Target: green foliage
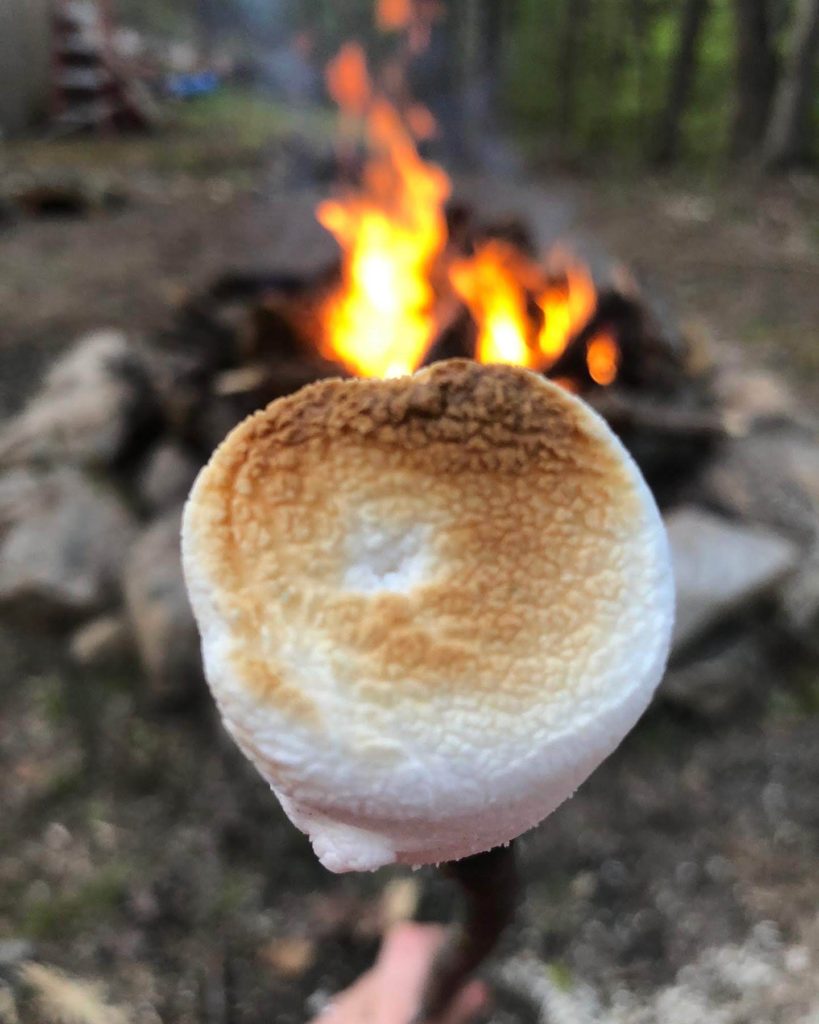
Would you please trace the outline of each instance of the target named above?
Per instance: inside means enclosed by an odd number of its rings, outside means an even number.
[[[141,30],[162,35],[186,36],[192,33],[195,22],[195,0],[176,0],[172,2],[165,0],[114,0],[113,7],[115,16],[123,22]]]
[[[559,991],[564,992],[571,992],[575,986],[574,979],[570,969],[565,963],[559,961],[548,964],[547,971],[550,979]]]
[[[680,48],[680,36],[688,0],[447,0],[457,48],[452,54],[451,75],[456,82],[474,44],[468,38],[494,2],[503,7],[506,28],[497,44],[502,70],[503,109],[523,141],[530,142],[537,155],[556,153],[589,163],[613,157],[633,162],[649,158],[655,149]],[[375,0],[146,0],[115,0],[115,9],[123,21],[153,32],[192,38],[201,36],[204,22],[212,21],[252,52],[278,43],[297,30],[309,28],[314,36],[316,59],[322,64],[346,39],[357,38],[375,55],[386,46],[374,27]],[[690,84],[679,123],[680,157],[695,168],[715,168],[727,155],[733,109],[736,103],[737,0],[709,0],[699,36]],[[254,104],[229,92],[185,109],[180,118],[186,126],[198,130],[210,117],[223,126],[241,148],[254,149],[267,132],[282,131],[284,114],[268,102]],[[773,44],[782,56],[786,50],[795,0],[768,0],[774,28]],[[815,91],[814,120],[819,119],[819,90]],[[186,154],[172,151],[170,157],[186,164]]]
[[[217,137],[226,133],[230,136],[233,143],[243,148],[253,149],[280,135],[287,125],[288,113],[281,106],[268,98],[247,93],[234,89],[223,89],[212,94],[179,105],[176,109],[175,121],[178,129],[193,136],[208,134]]]
[[[590,160],[596,157],[616,156],[639,160],[650,155],[657,128],[664,111],[672,70],[678,49],[683,0],[517,0],[510,23],[504,57],[504,103],[523,139],[539,139],[540,148]],[[683,159],[700,166],[725,158],[736,87],[735,64],[736,33],[734,0],[711,0],[698,42],[692,85],[684,110],[681,134]],[[786,16],[774,40],[781,50],[785,42]]]
[[[554,33],[549,30],[546,7],[537,0],[520,0],[517,17],[511,29],[505,69],[507,104],[523,124],[538,126],[554,122],[557,113],[556,92],[549,80],[548,69],[554,67],[556,50]]]
[[[100,920],[111,916],[124,899],[127,880],[127,871],[122,865],[114,864],[103,868],[92,878],[72,893],[37,896],[24,905],[20,926],[23,936],[37,940],[65,938],[78,933],[85,928],[98,926]]]
[[[254,906],[254,902],[260,898],[256,878],[238,871],[232,871],[225,875],[220,884],[210,895],[209,905],[206,910],[207,918],[213,926],[223,925],[227,920],[239,913]]]
[[[569,153],[613,152],[635,155],[643,154],[665,92],[668,67],[676,45],[677,5],[666,0],[628,4],[615,0],[522,0],[512,27],[506,63],[505,101],[524,134],[540,133],[544,138],[557,138]],[[572,113],[568,123],[560,124],[561,112],[568,105]],[[574,36],[574,55],[567,57],[572,32]]]
[[[698,162],[706,162],[725,155],[732,109],[734,104],[733,90],[735,78],[734,61],[734,17],[729,0],[713,0],[700,43],[698,57],[698,72],[695,78],[692,94],[684,119],[685,153]]]

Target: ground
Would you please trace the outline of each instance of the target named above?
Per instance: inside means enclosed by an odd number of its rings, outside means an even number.
[[[416,904],[418,917],[444,919],[452,912],[452,893],[431,869],[336,877],[323,870],[264,785],[225,738],[208,704],[171,714],[150,708],[134,670],[81,680],[65,664],[63,637],[28,636],[10,622],[0,633],[0,807],[0,1021],[8,962],[31,957],[76,979],[103,981],[102,997],[126,1008],[134,1021],[300,1022],[371,961],[384,922]],[[819,885],[815,870],[819,848],[819,732],[811,685],[772,679],[770,692],[727,720],[687,717],[660,702],[576,796],[519,844],[525,892],[518,917],[495,962],[496,1021],[687,1023],[695,1021],[808,1023],[819,1015]],[[308,266],[332,250],[310,218],[313,195],[304,187],[302,167],[316,168],[287,130],[263,120],[255,136],[223,140],[216,110],[205,128],[200,111],[165,138],[118,143],[16,146],[8,151],[8,182],[26,168],[67,168],[122,191],[126,205],[69,220],[20,219],[0,228],[0,410],[10,411],[32,390],[50,358],[80,332],[111,323],[146,332],[165,323],[174,299],[228,267]],[[747,346],[755,358],[777,364],[809,402],[819,395],[819,226],[816,181],[703,183],[664,180],[613,182],[589,178],[538,185],[546,220],[587,237],[635,270],[695,333]],[[526,193],[508,188],[502,201]]]

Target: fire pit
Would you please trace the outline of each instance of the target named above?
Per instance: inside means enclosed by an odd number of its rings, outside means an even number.
[[[226,276],[186,305],[165,345],[165,358],[172,360],[163,399],[184,422],[178,425],[202,459],[238,420],[250,412],[312,380],[331,375],[386,377],[408,374],[438,359],[456,357],[519,365],[547,375],[600,410],[629,447],[661,500],[668,498],[707,455],[723,430],[706,377],[694,372],[684,339],[655,313],[627,272],[615,266],[597,276],[562,243],[539,253],[524,219],[484,219],[477,207],[452,198],[453,184],[443,169],[422,159],[418,147],[430,126],[415,106],[401,111],[373,89],[361,49],[351,43],[329,67],[328,83],[346,118],[363,126],[365,146],[345,152],[346,184],[335,198],[319,202],[315,215],[339,244],[340,258],[307,276],[278,271]]]

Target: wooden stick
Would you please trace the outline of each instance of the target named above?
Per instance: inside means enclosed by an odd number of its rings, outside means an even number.
[[[453,927],[434,961],[422,996],[420,1009],[412,1024],[433,1024],[443,1016],[470,976],[494,948],[502,932],[513,918],[518,899],[519,881],[513,848],[511,844],[444,865],[442,871],[457,882],[462,890],[465,902],[463,920]]]
[[[712,410],[692,409],[675,406],[672,401],[664,402],[641,395],[621,392],[615,387],[593,392],[585,396],[590,405],[608,421],[614,430],[632,428],[665,436],[695,439],[718,439],[726,437],[728,432],[721,413]]]

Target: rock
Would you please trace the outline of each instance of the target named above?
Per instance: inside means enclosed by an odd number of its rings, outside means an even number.
[[[706,468],[699,483],[698,501],[726,514],[781,531],[802,542],[809,542],[816,536],[819,525],[819,443],[812,431],[789,425],[757,431],[746,437],[734,438],[725,443],[715,461]]]
[[[105,467],[116,461],[154,413],[148,381],[137,351],[123,332],[107,329],[82,338],[52,367],[42,388],[20,414],[10,420],[0,433],[0,464],[9,465],[35,461]]]
[[[8,938],[0,941],[0,967],[7,967],[19,964],[31,958],[34,952],[34,947],[28,940],[20,938]]]
[[[684,507],[666,516],[677,590],[677,611],[672,650],[678,651],[722,619],[773,590],[794,570],[799,558],[799,548],[789,540],[775,533],[717,517],[696,507]]]
[[[125,616],[120,614],[112,614],[98,617],[80,627],[73,635],[69,643],[69,652],[74,663],[82,669],[99,670],[125,664],[135,653],[130,625]]]
[[[26,515],[36,503],[36,497],[42,486],[42,478],[33,470],[26,468],[14,468],[0,476],[0,536],[17,521]]]
[[[671,704],[711,719],[729,716],[740,707],[763,695],[760,691],[761,684],[772,678],[766,671],[768,659],[761,639],[753,631],[743,631],[719,649],[701,655],[680,665],[672,663],[661,685],[659,696]]]
[[[180,546],[181,512],[179,507],[156,520],[145,529],[134,543],[125,565],[123,581],[127,609],[142,664],[146,671],[152,697],[163,703],[178,703],[191,697],[201,687],[202,673],[198,633],[189,604],[182,574]]]
[[[800,562],[798,569],[788,580],[783,588],[782,599],[782,610],[784,623],[790,633],[801,641],[813,652],[819,652],[819,538]]]
[[[16,470],[0,479],[0,533],[0,604],[18,613],[56,620],[71,620],[99,612],[117,601],[120,562],[134,535],[135,528],[130,514],[120,500],[107,489],[92,482],[78,470],[66,467],[42,472]]]
[[[146,508],[154,514],[178,505],[185,500],[200,468],[200,462],[179,445],[170,441],[164,441],[151,452],[139,476],[137,484],[139,497]]]
[[[797,424],[808,427],[809,419],[792,388],[778,374],[748,363],[747,354],[742,348],[734,349],[726,346],[712,379],[713,393],[724,418],[724,422],[731,433],[738,437],[749,435],[753,430],[766,426]]]

